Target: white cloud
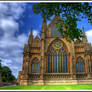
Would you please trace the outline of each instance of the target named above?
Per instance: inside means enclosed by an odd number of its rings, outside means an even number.
[[[15,36],[17,37],[14,36],[16,32],[20,31],[19,30],[19,26],[20,26],[18,21],[16,21],[22,17],[25,10],[25,7],[26,5],[22,3],[0,3],[0,57],[2,60],[2,65],[6,65],[9,66],[15,76],[17,77],[18,73],[18,70],[19,72],[22,68],[23,53],[21,52],[23,52],[24,44],[26,44],[28,39],[28,36],[27,35],[23,33],[19,35]],[[90,30],[86,32],[88,39],[88,41],[92,43],[92,30]],[[38,34],[39,36],[39,31],[35,30],[33,30],[33,33],[34,37]]]
[[[39,34],[39,32],[37,30],[33,30],[33,34],[35,38],[37,34],[38,36]]]
[[[20,19],[23,15],[23,14],[25,11],[26,4],[22,3],[0,3],[0,57],[2,61],[2,65],[5,66],[9,66],[9,67],[12,71],[15,76],[17,77],[18,73],[18,70],[19,72],[22,68],[23,52],[24,44],[27,44],[28,39],[28,35],[27,35],[23,33],[16,36],[15,37],[15,33],[19,31],[19,25],[20,27],[19,22],[21,22],[17,20]],[[33,30],[33,33],[34,37],[38,34],[40,33],[36,30]]]
[[[1,17],[4,18],[7,16],[7,18],[18,19],[21,17],[24,11],[25,7],[26,4],[22,3],[0,3],[0,19]]]
[[[86,30],[86,34],[87,36],[88,42],[92,44],[92,29],[87,31]]]
[[[38,30],[34,30],[33,28],[33,37],[35,38],[37,34],[40,38],[39,30],[38,32]],[[31,31],[29,31],[28,38],[29,36]]]
[[[23,34],[22,34],[20,35],[19,35],[17,40],[20,42],[18,42],[20,45],[21,47],[22,45],[27,43],[28,38],[27,35]]]
[[[3,65],[9,66],[9,67],[12,71],[15,76],[17,77],[19,69],[20,71],[22,67],[22,61],[23,57],[22,59],[23,55],[22,53],[23,51],[24,45],[27,41],[28,38],[26,34],[23,33],[19,35],[15,36],[15,33],[19,31],[19,26],[20,26],[18,21],[22,16],[25,10],[26,4],[22,3],[0,3],[0,57],[2,61],[2,65],[5,66]]]
[[[15,20],[11,19],[9,19],[1,18],[0,21],[0,28],[4,31],[11,30],[9,31],[17,31],[18,29],[18,24]],[[13,32],[13,33],[14,33],[15,32]]]

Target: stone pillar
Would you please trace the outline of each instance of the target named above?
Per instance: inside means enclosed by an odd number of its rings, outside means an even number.
[[[73,64],[73,57],[71,53],[70,54],[70,70],[71,78],[69,79],[72,79],[73,75],[73,70],[72,72]]]
[[[91,60],[89,56],[87,64],[88,64],[88,67],[87,67],[87,79],[92,79],[92,77],[91,77],[91,69],[90,69],[91,68]],[[90,71],[89,71],[90,70]]]
[[[44,62],[45,64],[44,57],[44,40],[42,38],[41,43],[41,62],[40,63],[41,67],[40,71],[41,69],[41,73],[40,80],[41,78],[40,84],[43,85],[44,85],[44,80],[43,82],[44,76],[44,67],[45,69]]]
[[[75,58],[72,59],[73,65],[73,77],[72,75],[73,79],[76,79],[76,62]]]
[[[71,55],[71,57],[70,68],[71,79],[70,77],[71,80],[73,77],[73,73],[72,69],[73,67],[73,60]]]
[[[42,84],[44,84],[43,77],[44,77],[45,69],[45,54],[44,56],[45,52],[45,49],[44,51],[45,47],[45,34],[47,26],[46,21],[47,20],[43,20],[43,22],[41,32],[41,78],[43,82]]]
[[[41,79],[43,79],[44,67],[45,69],[44,62],[45,64],[44,57],[45,59],[44,54],[44,39],[41,39]]]

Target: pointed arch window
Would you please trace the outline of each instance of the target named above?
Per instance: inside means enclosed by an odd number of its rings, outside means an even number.
[[[36,58],[32,60],[32,66],[31,64],[32,69],[32,73],[39,73],[40,71],[40,67],[39,60]]]
[[[61,34],[58,30],[58,29],[54,23],[51,30],[51,37],[61,37]]]
[[[77,60],[76,65],[76,71],[77,73],[81,73],[85,72],[84,63],[84,61],[80,56]]]
[[[49,47],[48,52],[48,72],[51,73],[61,73],[59,72],[64,73],[68,72],[68,68],[67,57],[67,50],[66,52],[67,49],[64,43],[60,40],[56,40],[53,42],[52,43]]]

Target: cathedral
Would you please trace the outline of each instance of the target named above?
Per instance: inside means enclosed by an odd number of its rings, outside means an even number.
[[[31,30],[28,41],[28,42],[29,43],[24,46],[23,57],[22,71],[19,71],[18,80],[17,80],[19,85],[51,85],[72,84],[91,84],[92,82],[92,47],[90,43],[88,43],[86,35],[84,29],[84,27],[82,31],[84,36],[81,42],[77,41],[70,41],[72,42],[67,41],[67,39],[62,37],[60,32],[57,30],[56,26],[56,22],[61,19],[60,16],[55,16],[52,20],[48,27],[46,21],[43,21],[41,31],[41,38],[37,35],[34,39],[33,34],[32,28]],[[65,30],[63,22],[62,21],[63,29],[64,30]]]

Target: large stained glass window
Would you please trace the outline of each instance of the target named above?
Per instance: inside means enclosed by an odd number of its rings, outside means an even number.
[[[67,50],[66,52],[67,49],[64,43],[60,40],[56,40],[53,42],[52,43],[49,47],[48,56],[48,72],[51,73],[61,73],[59,72],[64,73],[68,72],[68,68],[67,57]]]
[[[78,58],[76,64],[76,72],[79,73],[84,72],[84,62],[82,58]]]
[[[39,63],[37,58],[36,58],[34,59],[33,59],[32,64],[31,68],[32,66],[32,73],[39,73]]]

